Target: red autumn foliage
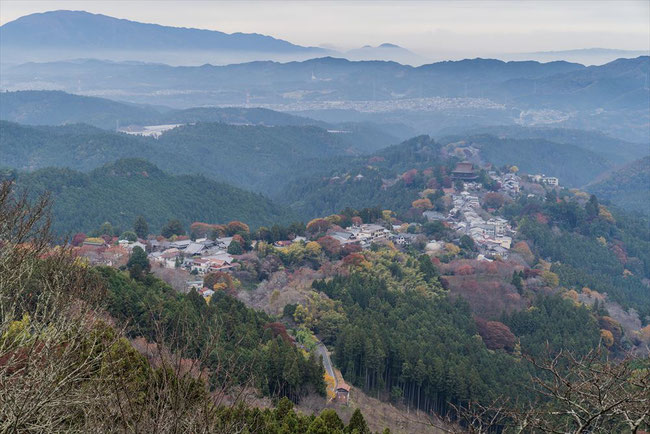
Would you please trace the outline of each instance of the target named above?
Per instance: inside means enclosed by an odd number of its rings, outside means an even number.
[[[362,250],[361,246],[357,244],[345,244],[342,249],[341,252],[342,256],[347,256],[353,253],[361,252]]]
[[[328,257],[333,258],[338,257],[341,251],[341,245],[339,241],[330,236],[324,236],[319,238],[316,242],[321,245]]]
[[[475,317],[475,321],[479,333],[488,349],[494,350],[499,349],[504,349],[510,352],[514,350],[516,338],[509,328],[509,327],[502,323],[497,321],[487,321],[479,317]]]
[[[470,275],[474,274],[475,271],[473,267],[469,265],[462,265],[455,270],[455,274],[462,275]]]
[[[249,226],[246,224],[240,221],[232,221],[227,225],[226,230],[227,228],[227,233],[231,235],[234,234],[242,232],[245,233],[249,233],[250,231]]]
[[[406,172],[402,175],[402,179],[406,185],[408,185],[412,184],[418,172],[417,169],[411,169]]]
[[[286,328],[283,324],[278,322],[269,323],[264,326],[265,329],[269,329],[273,333],[273,337],[281,336],[284,341],[290,344],[294,345],[294,340],[287,332]]]
[[[317,218],[312,220],[307,224],[306,228],[309,233],[313,234],[317,234],[325,231],[332,226],[330,222],[322,218]]]
[[[613,243],[613,244],[610,248],[611,250],[617,258],[621,263],[622,264],[626,264],[627,260],[627,254],[624,245],[619,241],[617,241]]]
[[[427,183],[427,187],[432,189],[436,189],[440,188],[440,186],[436,178],[430,178]]]
[[[542,270],[529,268],[525,268],[524,271],[524,275],[525,279],[537,277],[541,276]]]
[[[498,264],[495,262],[490,262],[492,263],[488,263],[485,267],[485,272],[488,274],[494,275],[498,274]]]
[[[86,234],[82,233],[78,233],[73,236],[71,243],[74,246],[80,246],[86,238]]]
[[[502,194],[495,192],[489,192],[483,197],[483,201],[488,207],[497,209],[503,206],[505,202],[505,198]]]
[[[343,263],[346,265],[351,265],[358,266],[362,264],[365,260],[365,258],[363,254],[359,253],[353,253],[343,258]]]
[[[535,216],[536,221],[541,224],[548,224],[549,219],[548,218],[547,216],[541,213],[536,213]]]
[[[352,224],[358,226],[362,224],[363,222],[360,216],[354,216],[350,218],[352,219],[351,220]]]
[[[201,238],[210,235],[213,231],[217,232],[219,236],[224,236],[226,233],[226,227],[222,225],[216,224],[211,224],[200,222],[193,222],[190,227],[190,232],[194,234],[197,238]]]

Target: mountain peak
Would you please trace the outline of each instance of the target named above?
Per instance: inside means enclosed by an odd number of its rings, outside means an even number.
[[[4,54],[6,50],[12,50],[14,55],[22,50],[46,50],[50,48],[62,49],[75,54],[78,58],[82,52],[97,58],[98,53],[113,51],[140,52],[152,54],[158,51],[170,51],[195,52],[199,51],[220,52],[236,52],[289,54],[326,53],[324,49],[297,45],[270,36],[251,33],[238,33],[228,34],[221,31],[192,28],[173,27],[139,22],[84,11],[58,10],[27,15],[0,26],[0,43]]]

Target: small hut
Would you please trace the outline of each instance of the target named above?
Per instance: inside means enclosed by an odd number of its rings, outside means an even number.
[[[341,403],[348,404],[350,388],[347,384],[341,381],[337,386],[336,391],[336,401]]]

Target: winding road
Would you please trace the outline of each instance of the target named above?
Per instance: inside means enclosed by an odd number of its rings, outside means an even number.
[[[333,392],[336,393],[336,389],[338,386],[338,382],[337,377],[334,372],[331,360],[328,353],[325,345],[319,340],[317,344],[316,351],[322,356],[323,360],[323,364],[327,372],[334,380],[334,387]]]

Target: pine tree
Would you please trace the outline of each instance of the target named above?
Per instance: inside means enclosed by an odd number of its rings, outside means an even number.
[[[592,194],[589,200],[585,206],[585,211],[587,215],[588,218],[593,218],[599,215],[599,204],[596,196]]]
[[[145,274],[149,272],[151,267],[147,256],[144,250],[141,247],[137,246],[133,248],[130,258],[127,263],[127,268],[129,271],[131,277],[135,279],[140,279]]]
[[[165,238],[169,238],[174,235],[184,235],[185,231],[183,227],[181,222],[177,219],[173,219],[168,222],[162,229],[161,233]]]
[[[149,229],[148,225],[146,221],[143,216],[138,216],[135,221],[133,227],[134,231],[137,235],[140,238],[145,239],[149,233]]]
[[[345,431],[347,433],[353,433],[353,432],[361,434],[370,434],[370,429],[369,429],[365,420],[360,410],[356,408]]]

